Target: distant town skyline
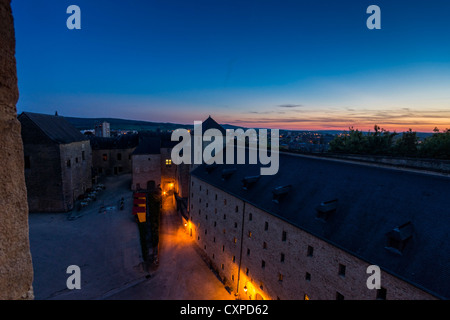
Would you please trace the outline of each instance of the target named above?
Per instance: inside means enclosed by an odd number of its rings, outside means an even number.
[[[104,117],[188,124],[213,116],[219,123],[250,127],[260,127],[299,130],[345,130],[352,126],[361,130],[372,130],[375,124],[387,130],[399,132],[409,130],[430,132],[436,127],[442,130],[450,127],[450,24],[448,17],[450,2],[445,0],[417,1],[349,1],[251,0],[137,1],[78,0],[74,1],[49,0],[44,2],[12,1],[16,33],[16,56],[20,97],[17,106],[18,112],[26,111],[77,117]],[[376,3],[381,9],[381,30],[370,30],[366,27],[367,7]],[[68,30],[66,8],[73,3],[81,8],[81,30]]]

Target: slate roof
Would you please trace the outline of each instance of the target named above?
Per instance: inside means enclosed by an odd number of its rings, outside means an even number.
[[[202,135],[209,129],[218,129],[222,134],[224,137],[226,134],[226,130],[219,124],[210,116],[207,119],[202,122]]]
[[[315,158],[280,153],[280,166],[277,175],[256,177],[260,172],[260,165],[218,165],[214,168],[204,164],[192,171],[192,175],[241,199],[371,264],[377,265],[382,269],[440,298],[450,299],[450,208],[448,199],[450,195],[450,178],[443,176],[327,159]],[[411,235],[401,254],[386,249],[388,236],[395,228],[406,224],[408,228],[407,233]],[[319,204],[332,200],[333,210],[327,220],[318,219]],[[280,198],[273,191],[282,186],[289,186],[287,193]],[[222,179],[222,170],[231,168],[237,168],[227,179]],[[246,183],[247,188],[243,189],[243,180],[247,176],[252,184]],[[278,203],[272,201],[276,195]]]
[[[125,135],[120,135],[116,137],[103,137],[91,136],[89,137],[91,144],[93,150],[116,149],[126,149],[133,148],[137,146],[139,142],[139,136],[136,134],[127,134]]]
[[[25,117],[32,121],[35,125],[39,127],[41,131],[53,141],[59,144],[65,144],[69,143],[89,140],[89,138],[84,135],[77,129],[61,116],[56,116],[36,113],[28,112],[22,112],[18,118]]]
[[[160,154],[161,152],[161,139],[158,137],[146,137],[142,139],[141,139],[138,146],[136,148],[133,152],[132,155],[137,155],[156,154]]]

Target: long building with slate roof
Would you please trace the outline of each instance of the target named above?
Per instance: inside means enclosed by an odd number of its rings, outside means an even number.
[[[25,168],[25,174],[28,202],[30,212],[65,212],[73,209],[77,199],[92,187],[92,177],[91,173],[92,161],[92,152],[89,139],[62,117],[28,112],[23,112],[17,117],[21,124],[21,133],[24,146]]]
[[[245,299],[450,299],[450,211],[448,203],[450,192],[450,177],[446,176],[339,160],[280,153],[279,173],[272,176],[259,176],[260,165],[201,165],[191,172],[187,231],[204,251],[211,265],[234,292]],[[372,278],[376,275],[369,266],[376,266],[380,271],[380,278]],[[373,288],[379,279],[380,287]]]

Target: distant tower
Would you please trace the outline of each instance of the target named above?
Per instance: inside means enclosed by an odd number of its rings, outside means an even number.
[[[106,122],[102,122],[101,124],[97,124],[95,127],[95,135],[99,137],[110,137],[110,123]]]
[[[58,111],[55,111],[55,116],[58,116]]]

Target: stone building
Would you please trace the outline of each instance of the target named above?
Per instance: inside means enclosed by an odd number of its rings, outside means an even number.
[[[89,137],[92,150],[92,161],[93,171],[95,176],[108,175],[114,175],[127,173],[131,173],[132,169],[131,164],[131,155],[137,147],[139,139],[138,134],[128,134],[115,137],[106,138],[93,136]]]
[[[24,174],[24,161],[22,141],[20,131],[20,124],[17,118],[16,104],[19,96],[17,81],[15,53],[15,40],[14,23],[9,0],[0,0],[0,130],[0,147],[2,151],[0,155],[0,178],[1,182],[0,187],[1,220],[0,227],[0,300],[6,300],[33,299],[33,269],[29,243],[27,192]]]
[[[284,154],[280,154],[280,171],[274,176],[259,176],[260,165],[202,165],[191,172],[189,203],[189,218],[186,222],[186,230],[203,250],[212,267],[228,285],[243,299],[313,299],[317,300],[356,299],[448,299],[450,295],[449,276],[447,269],[450,264],[450,243],[448,233],[450,222],[447,199],[450,189],[450,177],[336,160]],[[368,289],[367,282],[372,273],[367,273],[370,265],[376,265],[381,269],[380,289]]]
[[[18,118],[22,126],[21,130],[24,149],[24,164],[28,198],[29,212],[65,212],[73,209],[75,201],[92,186],[92,153],[89,139],[82,134],[62,117],[28,112],[23,112]]]
[[[181,166],[177,166],[172,163],[171,154],[172,149],[176,142],[172,142],[169,135],[163,134],[156,134],[154,135],[142,135],[138,146],[131,155],[132,161],[132,185],[131,187],[132,191],[161,189],[161,192],[166,195],[179,194],[180,191],[179,184],[180,180],[187,181],[188,171],[180,171]],[[183,172],[186,176],[181,179],[180,174]]]

